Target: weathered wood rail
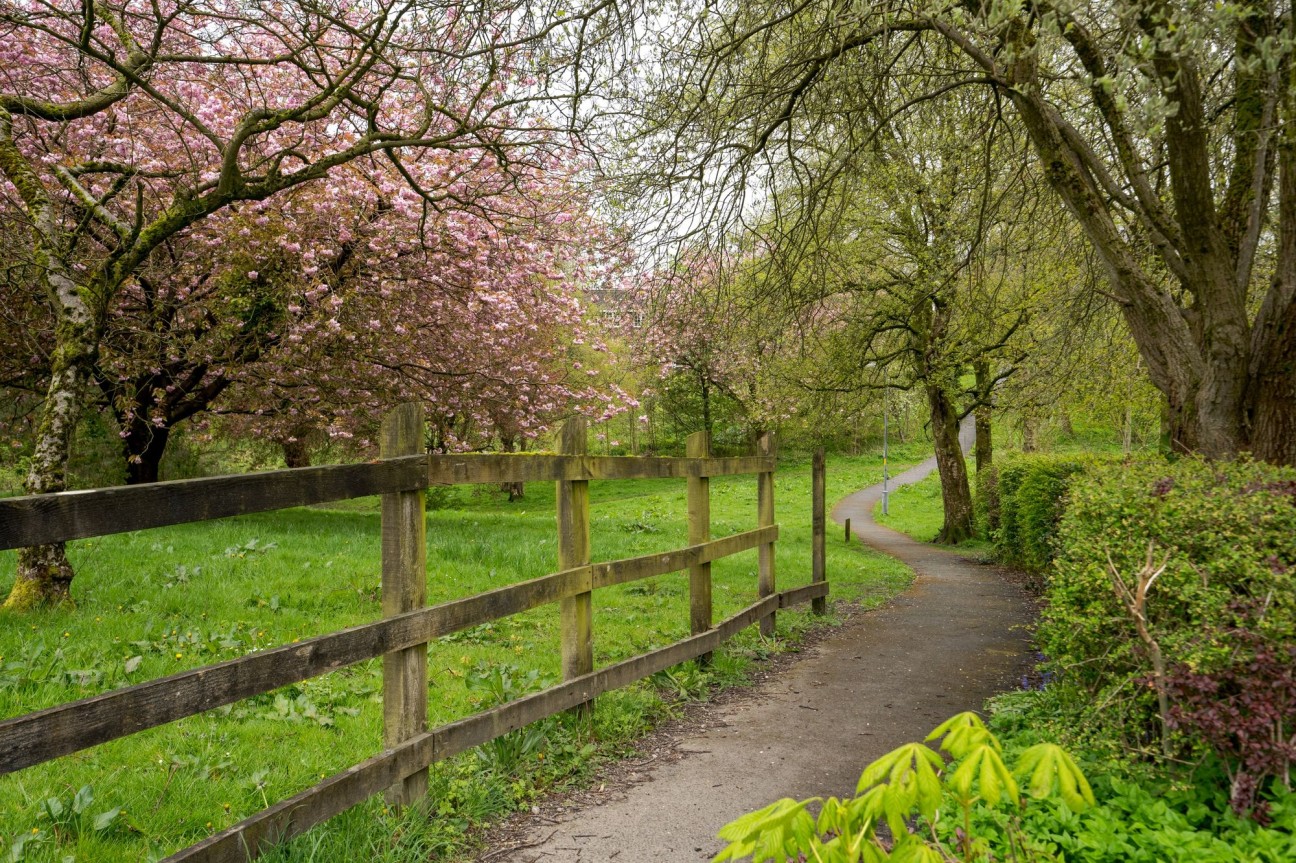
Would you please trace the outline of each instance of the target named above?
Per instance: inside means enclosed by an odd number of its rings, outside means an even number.
[[[706,435],[690,437],[687,458],[590,457],[584,454],[584,421],[570,421],[561,434],[559,455],[424,455],[421,451],[422,411],[409,404],[388,415],[382,428],[382,459],[371,463],[309,468],[0,500],[0,549],[49,543],[370,495],[382,495],[382,572],[384,619],[0,721],[0,776],[376,657],[384,660],[384,751],[167,858],[171,861],[242,862],[383,791],[395,803],[409,803],[426,794],[428,766],[563,710],[586,709],[595,697],[692,658],[706,658],[724,641],[754,622],[771,632],[776,610],[813,599],[818,609],[829,591],[817,545],[812,584],[780,592],[775,590],[774,453],[772,438],[763,438],[757,457],[711,458]],[[462,599],[427,607],[424,490],[431,485],[555,481],[558,495],[559,572]],[[551,603],[560,604],[563,683],[433,730],[427,730],[427,644],[435,638]],[[689,546],[664,553],[599,563],[589,561],[589,480],[676,477],[689,479]],[[593,590],[684,570],[689,571],[691,637],[596,671],[593,661],[591,598]],[[757,528],[713,541],[709,526],[709,477],[756,473],[758,486]],[[710,563],[753,547],[759,550],[758,601],[723,621],[712,621]],[[822,496],[822,460],[815,463],[815,500]]]

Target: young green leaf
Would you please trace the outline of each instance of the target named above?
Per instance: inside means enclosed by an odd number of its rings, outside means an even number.
[[[958,714],[942,723],[925,738],[927,742],[943,737],[940,747],[957,759],[961,759],[974,748],[987,743],[998,750],[1000,745],[976,713],[968,711]]]
[[[921,769],[924,765],[929,773],[944,768],[944,758],[923,744],[909,743],[887,753],[867,766],[862,773],[856,789],[857,794],[882,781],[897,783],[917,764]]]
[[[959,796],[962,802],[969,803],[978,798],[993,806],[998,804],[1005,795],[1015,802],[1019,793],[1017,784],[996,749],[986,742],[969,752],[951,777],[949,783]],[[972,794],[974,782],[977,787],[977,795]]]
[[[783,861],[786,857],[789,846],[813,833],[815,821],[806,811],[806,807],[820,798],[802,801],[783,798],[758,811],[745,815],[726,825],[719,831],[718,837],[731,843],[714,859],[716,863],[729,860],[739,860],[750,855],[754,863],[765,861]]]
[[[1029,777],[1027,788],[1029,794],[1038,799],[1049,796],[1056,784],[1064,804],[1073,811],[1079,812],[1096,803],[1091,787],[1078,766],[1068,753],[1056,744],[1042,743],[1031,747],[1022,753],[1012,774],[1019,778]]]
[[[89,785],[85,785],[78,790],[72,802],[72,811],[76,814],[81,814],[89,807],[93,800],[93,788]]]

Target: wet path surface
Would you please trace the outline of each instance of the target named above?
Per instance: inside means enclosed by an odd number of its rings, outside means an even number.
[[[979,708],[988,696],[1015,686],[1028,662],[1031,601],[994,568],[916,541],[874,523],[871,510],[882,494],[879,485],[846,497],[831,511],[834,521],[851,520],[853,532],[866,544],[898,558],[916,570],[914,585],[883,607],[854,617],[818,643],[806,655],[759,686],[751,696],[721,707],[704,729],[681,732],[671,749],[683,755],[633,776],[631,785],[608,789],[596,805],[574,807],[555,818],[536,818],[523,835],[510,837],[515,849],[495,847],[479,859],[512,863],[641,863],[708,860],[724,846],[714,835],[729,820],[781,798],[852,794],[863,765],[899,745],[920,738],[954,712]],[[934,470],[934,458],[892,479],[895,486],[915,482]]]

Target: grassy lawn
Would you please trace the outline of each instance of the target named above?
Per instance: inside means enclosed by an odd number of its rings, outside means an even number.
[[[379,520],[375,498],[326,509],[298,509],[75,542],[69,552],[77,567],[76,610],[0,616],[0,719],[379,618]],[[101,861],[158,859],[381,750],[380,664],[375,660],[0,778],[0,859]],[[748,630],[723,653],[708,674],[688,667],[598,700],[593,741],[557,719],[434,769],[429,813],[388,813],[377,798],[283,848],[269,859],[332,860],[358,856],[397,861],[455,858],[466,829],[518,807],[546,787],[576,778],[671,711],[659,688],[695,695],[716,683],[739,681],[746,664],[777,648]],[[553,492],[551,484],[532,484],[523,501],[509,503],[495,490],[469,486],[431,494],[428,521],[429,602],[441,602],[548,573],[556,563]],[[446,723],[559,678],[556,605],[442,638],[430,647],[431,723]],[[616,559],[667,550],[686,544],[684,480],[592,483],[593,559]],[[595,663],[605,665],[688,635],[687,575],[679,574],[598,591],[595,596]],[[810,581],[810,462],[784,460],[777,478],[776,513],[782,528],[775,563],[780,588]],[[827,565],[835,600],[875,605],[908,584],[908,570],[859,546],[831,541]],[[728,477],[712,481],[712,533],[717,537],[755,527],[755,477]],[[715,617],[725,617],[756,599],[756,551],[752,550],[713,564]],[[829,458],[828,503],[881,478],[879,457]],[[808,612],[789,612],[779,617],[781,640],[810,624]],[[8,590],[14,554],[0,552],[0,590]],[[94,799],[74,798],[87,785]]]

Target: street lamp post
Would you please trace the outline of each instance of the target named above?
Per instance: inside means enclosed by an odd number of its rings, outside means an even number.
[[[889,367],[884,367],[883,410],[883,478],[882,511],[884,515],[889,515],[889,477],[888,454],[888,411]],[[866,364],[866,368],[876,368],[876,362],[870,362]]]
[[[888,448],[888,413],[887,409],[888,403],[888,387],[884,386],[883,435],[883,478],[882,509],[883,515],[889,515],[888,503],[889,495]]]

